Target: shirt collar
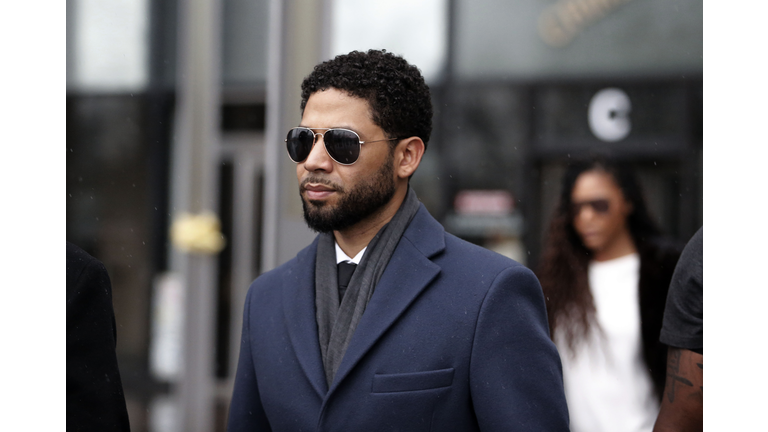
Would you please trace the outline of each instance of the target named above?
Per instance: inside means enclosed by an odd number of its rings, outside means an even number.
[[[343,262],[350,262],[355,264],[359,264],[367,247],[367,246],[362,249],[354,258],[350,258],[339,246],[337,242],[334,241],[336,254],[336,258],[337,264]]]

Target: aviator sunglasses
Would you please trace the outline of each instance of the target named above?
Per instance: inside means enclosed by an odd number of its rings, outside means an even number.
[[[594,212],[600,214],[604,214],[608,213],[610,207],[608,199],[596,199],[598,200],[586,201],[572,204],[571,207],[572,214],[575,216],[580,214],[583,207],[586,206],[590,206]]]
[[[290,129],[285,140],[289,157],[296,163],[303,162],[309,155],[316,141],[318,135],[323,137],[324,146],[328,155],[336,162],[343,165],[350,165],[355,163],[359,159],[361,144],[383,141],[393,141],[399,138],[395,138],[366,141],[362,141],[357,133],[351,130],[340,128],[313,128],[316,130],[321,130],[325,133],[316,133],[311,129],[304,127],[296,127]]]

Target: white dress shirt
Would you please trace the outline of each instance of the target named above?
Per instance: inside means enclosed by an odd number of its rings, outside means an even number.
[[[337,264],[344,262],[349,262],[354,264],[359,265],[360,261],[362,258],[364,253],[367,248],[367,246],[362,249],[354,258],[350,258],[339,246],[334,240],[335,247]]]

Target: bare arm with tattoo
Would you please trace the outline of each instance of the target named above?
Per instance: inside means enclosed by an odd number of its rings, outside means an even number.
[[[666,382],[660,412],[652,432],[702,431],[703,427],[703,355],[684,349],[669,347],[668,353]]]

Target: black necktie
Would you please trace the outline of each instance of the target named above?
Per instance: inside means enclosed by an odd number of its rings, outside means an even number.
[[[350,280],[357,266],[356,264],[348,262],[342,262],[337,264],[337,274],[339,294],[339,300],[340,304],[343,298]]]

